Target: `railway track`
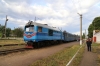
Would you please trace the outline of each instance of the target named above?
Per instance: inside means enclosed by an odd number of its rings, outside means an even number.
[[[0,51],[0,55],[6,55],[12,53],[24,51],[28,50],[32,50],[31,49],[21,48],[20,49],[16,49],[8,50]]]
[[[0,47],[5,46],[13,46],[22,45],[26,45],[24,44],[1,44]]]
[[[25,45],[25,44],[7,44],[7,45],[3,45],[4,46],[0,45],[0,48],[2,48],[2,50],[0,51],[0,55],[6,55],[11,53],[15,53],[15,52],[22,52],[22,51],[33,50],[28,48],[28,49],[24,47],[20,47],[20,46],[18,48],[15,49],[15,48],[11,48],[11,46]],[[8,46],[7,49],[4,49],[3,47]],[[39,48],[41,48],[40,46]],[[11,49],[10,48],[11,48]]]

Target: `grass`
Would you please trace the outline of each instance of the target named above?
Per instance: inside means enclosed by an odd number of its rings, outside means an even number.
[[[18,39],[14,40],[11,40],[7,39],[9,40],[0,40],[0,45],[7,44],[21,44],[26,43],[22,40],[16,40]]]
[[[98,43],[93,43],[92,46],[92,51],[95,53],[97,53],[100,48],[100,44]]]
[[[80,46],[78,45],[74,45],[74,46],[67,48],[66,48],[63,50],[53,55],[43,59],[39,60],[35,62],[31,65],[29,66],[66,66],[66,65],[69,61],[74,55],[76,53]],[[82,56],[83,52],[84,49],[82,47],[81,52],[80,50],[78,55],[72,63],[71,65],[74,66],[78,66],[79,63]],[[79,57],[78,58],[78,56],[79,56]],[[75,63],[74,64],[74,62],[75,62]]]
[[[79,66],[79,65],[81,62],[85,48],[84,44],[83,46],[78,53],[72,62],[69,66]]]
[[[93,43],[92,45],[92,49],[94,50],[92,50],[95,54],[96,52],[98,57],[97,60],[98,66],[100,66],[100,43]]]
[[[1,40],[0,41],[0,45],[3,47],[0,47],[0,51],[9,50],[15,49],[24,48],[25,46],[26,45],[22,45],[20,44],[24,44],[26,43],[22,40],[18,39],[3,39]],[[15,46],[3,46],[7,44],[19,44]]]

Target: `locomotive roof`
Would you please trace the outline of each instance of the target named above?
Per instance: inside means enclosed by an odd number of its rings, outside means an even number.
[[[46,24],[37,23],[32,21],[31,21],[27,23],[26,26],[33,25],[34,25],[47,28],[58,31],[61,31],[59,29],[52,27],[51,27]]]

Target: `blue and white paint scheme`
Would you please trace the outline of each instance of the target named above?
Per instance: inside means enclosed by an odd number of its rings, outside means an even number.
[[[30,43],[34,45],[36,43],[48,41],[71,41],[75,40],[75,36],[74,35],[67,32],[65,32],[65,33],[60,30],[57,28],[51,27],[46,24],[42,24],[31,21],[30,21],[25,25],[24,32],[24,41],[28,43],[28,42],[32,42]]]

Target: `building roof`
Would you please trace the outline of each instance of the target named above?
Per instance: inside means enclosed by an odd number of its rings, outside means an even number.
[[[98,34],[96,33],[100,32],[100,30],[93,30],[93,35]]]
[[[100,30],[93,30],[93,35],[99,34],[100,32]]]

